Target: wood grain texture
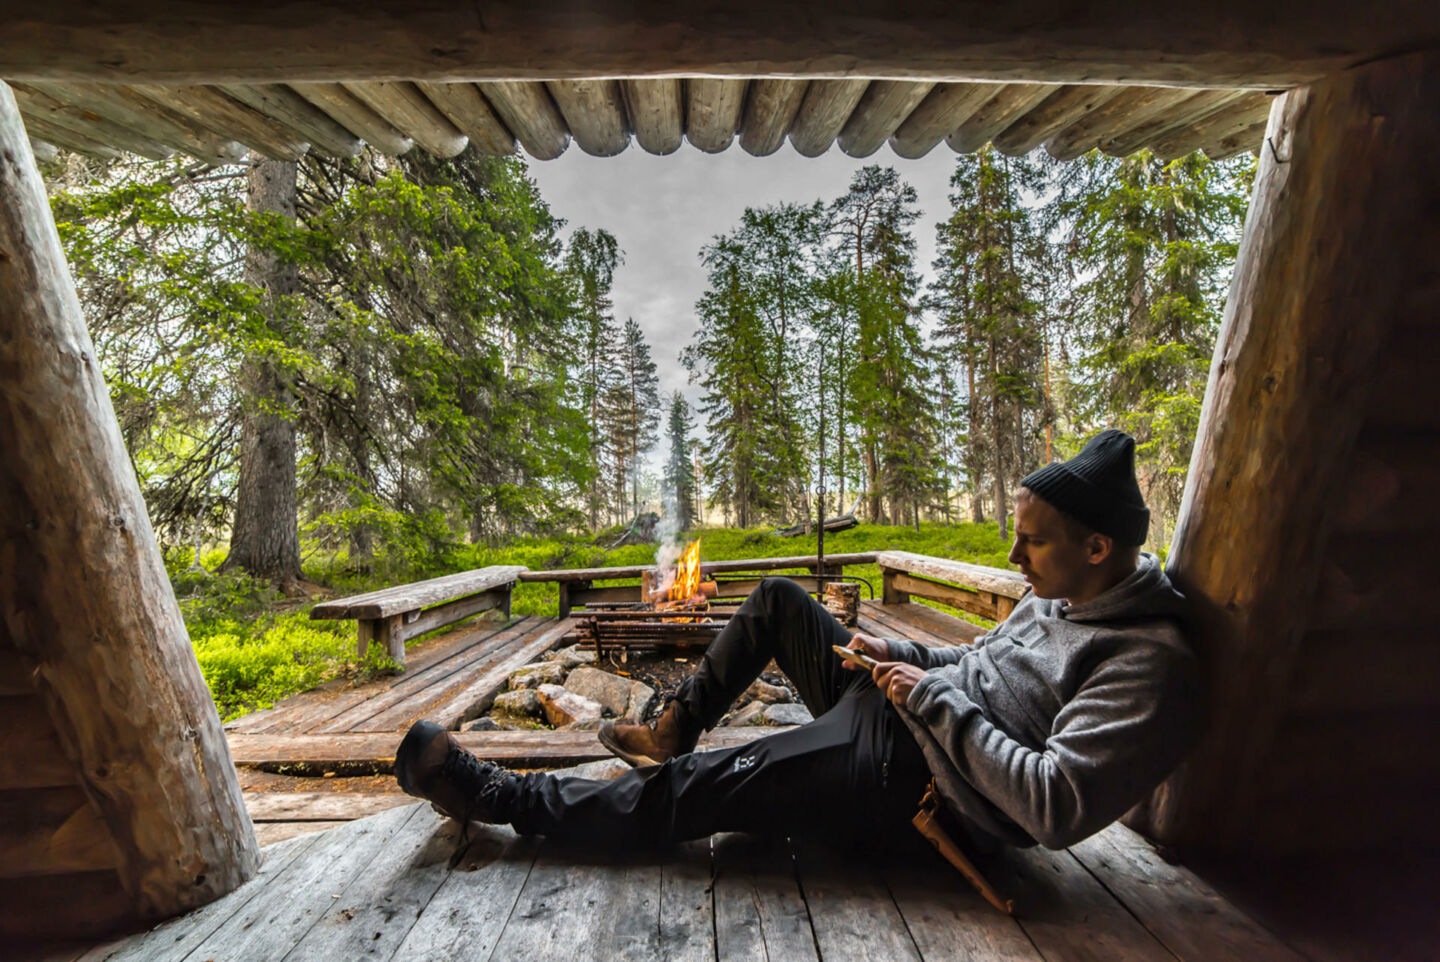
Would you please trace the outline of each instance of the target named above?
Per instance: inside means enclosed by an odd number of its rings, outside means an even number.
[[[70,764],[121,852],[119,876],[134,917],[164,917],[207,902],[237,887],[255,872],[260,859],[216,711],[197,665],[112,408],[51,217],[49,203],[9,89],[0,84],[0,449],[27,452],[26,457],[6,459],[0,471],[0,602],[9,641],[36,664],[34,684]],[[84,559],[86,576],[78,580],[67,560]]]
[[[809,911],[796,875],[789,846],[784,840],[737,834],[720,834],[713,837],[714,882],[713,903],[716,954],[719,959],[752,960],[783,959],[801,962],[819,959]]]
[[[343,792],[247,792],[243,797],[253,822],[347,821],[365,817],[399,806],[413,804],[415,800],[411,796],[400,794],[367,794]]]
[[[1184,128],[1150,141],[1146,146],[1162,160],[1169,160],[1184,156],[1208,144],[1220,141],[1267,121],[1273,98],[1265,93],[1249,93],[1228,104],[1223,108]]]
[[[479,88],[506,126],[525,150],[535,158],[543,160],[554,159],[564,152],[570,141],[569,131],[544,84],[529,82],[502,82],[480,83]]]
[[[935,86],[929,94],[909,115],[890,138],[891,147],[899,156],[910,159],[922,157],[974,115],[977,110],[994,96],[1000,86],[993,84],[969,83],[940,83]]]
[[[923,82],[877,80],[871,82],[837,138],[840,148],[851,157],[868,157],[887,141],[900,125],[934,88],[935,83]]]
[[[1197,91],[1189,89],[1166,87],[1133,87],[1125,89],[1113,98],[1064,127],[1045,142],[1046,151],[1055,159],[1065,161],[1072,160],[1098,146],[1100,142],[1139,125],[1193,96]]]
[[[259,0],[239,7],[196,0],[151,0],[140,17],[132,9],[72,0],[20,6],[0,26],[0,76],[192,82],[411,78],[433,80],[551,79],[659,75],[856,75],[916,79],[1247,85],[1257,89],[1290,87],[1391,51],[1413,49],[1440,41],[1440,14],[1424,0],[1396,0],[1383,17],[1339,0],[1261,4],[1216,0],[1201,15],[1187,6],[1162,7],[1136,18],[1132,3],[1104,0],[1063,8],[1038,0],[1005,4],[934,4],[911,0],[861,0],[818,17],[810,4],[751,0],[714,5],[595,3],[578,15],[573,4],[556,0],[496,0],[481,10],[440,0],[385,0],[364,4]]]
[[[184,116],[134,92],[122,85],[83,83],[61,84],[37,81],[30,85],[59,100],[79,106],[155,140],[213,164],[235,163],[243,159],[248,149],[241,144],[220,136]]]
[[[173,148],[85,108],[59,100],[38,89],[17,83],[12,89],[17,104],[24,115],[66,129],[95,141],[107,144],[153,160],[163,160],[173,155]]]
[[[307,83],[288,84],[296,93],[324,112],[349,131],[381,153],[396,156],[406,154],[414,145],[414,141],[398,130],[387,120],[339,83]]]
[[[1046,98],[1059,89],[1057,84],[1011,84],[1001,88],[946,138],[947,144],[958,153],[966,153],[979,149]]]
[[[619,81],[626,112],[638,143],[649,153],[663,155],[675,152],[683,142],[685,125],[685,100],[684,81],[678,78],[628,79]]]
[[[467,137],[412,83],[401,81],[386,82],[349,82],[342,84],[348,91],[396,128],[433,155],[443,158],[453,157],[463,151],[468,144]]]
[[[1200,959],[1217,962],[1302,962],[1303,957],[1257,924],[1191,872],[1182,867],[1166,863],[1142,837],[1118,824],[1070,848],[1071,854],[1162,943],[1179,959]]]
[[[1043,957],[1027,937],[1016,918],[1000,913],[975,890],[954,867],[926,851],[924,860],[917,858],[900,865],[887,864],[883,873],[885,883],[917,948],[926,962],[964,962],[981,959],[997,962],[1041,962]]]
[[[97,159],[114,160],[120,159],[122,153],[114,148],[91,138],[74,132],[66,128],[49,123],[38,117],[23,118],[28,136],[41,137],[47,142]]]
[[[311,619],[379,618],[419,610],[432,605],[513,583],[524,570],[524,566],[489,566],[408,584],[395,586],[318,604],[311,611]]]
[[[468,140],[477,153],[488,156],[508,156],[516,151],[516,142],[514,137],[495,113],[490,104],[472,83],[439,83],[420,81],[415,85]]]
[[[1188,128],[1239,101],[1248,94],[1238,90],[1202,90],[1142,123],[1127,125],[1127,129],[1110,138],[1102,138],[1098,145],[1103,152],[1115,157],[1125,157],[1160,138]]]
[[[1320,849],[1345,847],[1355,827],[1354,799],[1335,799],[1323,778],[1315,779],[1306,815],[1308,839],[1283,829],[1296,813],[1264,800],[1307,629],[1323,614],[1333,528],[1354,482],[1355,453],[1371,390],[1388,376],[1379,350],[1437,267],[1437,225],[1427,213],[1440,207],[1440,187],[1424,159],[1440,149],[1433,105],[1440,96],[1440,57],[1413,55],[1366,66],[1284,96],[1274,107],[1216,352],[1179,522],[1169,556],[1172,577],[1203,616],[1194,642],[1208,671],[1211,724],[1190,762],[1158,791],[1133,824],[1170,845],[1267,853],[1284,841]],[[1435,825],[1415,821],[1404,792],[1386,787],[1391,780],[1367,787],[1366,837],[1374,842],[1377,829],[1406,844],[1438,839]],[[1428,630],[1432,616],[1413,605],[1411,629]]]
[[[686,81],[686,138],[693,146],[708,153],[720,152],[728,148],[741,124],[748,80],[742,79],[692,78]]]
[[[118,868],[118,856],[108,830],[100,820],[98,812],[78,786],[0,791],[0,876],[5,878],[111,870]]]
[[[810,82],[790,130],[790,143],[802,156],[815,157],[826,152],[834,142],[870,84],[867,79],[815,79]]]
[[[876,563],[882,568],[887,568],[941,581],[948,581],[978,590],[988,591],[1015,600],[1023,598],[1030,588],[1021,574],[1009,570],[900,551],[882,551],[877,554]]]
[[[712,886],[714,879],[710,839],[678,844],[663,854],[660,865],[662,873],[660,891],[658,956],[670,962],[711,962],[716,956]]]
[[[220,135],[244,144],[274,160],[296,160],[308,152],[309,144],[303,137],[214,88],[196,85],[174,87],[139,83],[130,88],[137,93]]]
[[[546,85],[567,125],[576,145],[591,156],[608,157],[624,151],[630,142],[630,128],[618,81],[608,79],[553,81]]]
[[[321,110],[283,84],[250,85],[246,84],[219,85],[218,90],[290,129],[322,153],[339,158],[354,156],[359,153],[362,145],[359,139]]]
[[[820,957],[824,959],[880,958],[897,962],[909,960],[920,962],[922,956],[901,914],[879,874],[854,872],[854,859],[815,844],[795,840],[796,870],[804,896]]]
[[[783,143],[799,110],[809,83],[806,79],[758,78],[751,81],[742,122],[741,145],[751,156],[767,156],[775,152]]]
[[[1108,102],[1127,88],[1102,85],[1069,85],[1056,90],[992,138],[996,149],[1009,156],[1020,156],[1030,152],[1060,131],[1074,124]]]

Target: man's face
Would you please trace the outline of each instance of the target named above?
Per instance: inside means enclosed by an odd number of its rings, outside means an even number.
[[[1096,562],[1094,538],[1075,538],[1073,527],[1059,510],[1026,489],[1022,489],[1016,505],[1015,522],[1015,541],[1008,559],[1018,567],[1038,597],[1048,599],[1072,599],[1082,592]]]

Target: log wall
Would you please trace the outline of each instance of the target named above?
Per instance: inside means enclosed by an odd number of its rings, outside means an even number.
[[[1440,371],[1440,184],[1431,167],[1440,150],[1440,53],[1380,61],[1287,94],[1273,110],[1216,355],[1181,516],[1169,558],[1174,579],[1197,604],[1202,626],[1196,641],[1210,673],[1211,728],[1192,758],[1131,821],[1156,837],[1183,848],[1266,854],[1440,844],[1432,800],[1440,789],[1440,637],[1428,599],[1435,591],[1434,545],[1440,534]]]

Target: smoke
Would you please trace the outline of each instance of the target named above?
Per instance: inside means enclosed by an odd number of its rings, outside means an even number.
[[[666,489],[662,494],[661,516],[655,530],[659,543],[655,560],[657,575],[655,590],[668,590],[676,575],[676,564],[684,548],[677,521],[678,509],[673,490]]]

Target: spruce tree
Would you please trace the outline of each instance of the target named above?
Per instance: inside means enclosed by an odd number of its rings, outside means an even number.
[[[669,507],[673,509],[677,532],[689,531],[697,520],[697,482],[694,469],[692,432],[693,422],[689,405],[683,394],[677,390],[672,394],[667,421],[667,434],[669,452],[664,471],[664,486]]]

